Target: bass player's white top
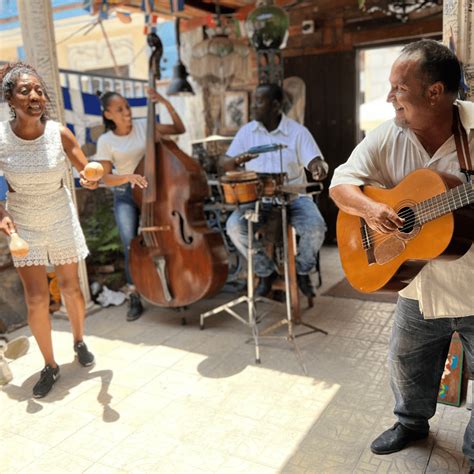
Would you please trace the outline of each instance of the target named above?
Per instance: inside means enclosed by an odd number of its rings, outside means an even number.
[[[116,135],[111,129],[99,137],[97,144],[97,151],[94,159],[101,161],[110,161],[114,166],[117,173],[121,175],[128,174],[133,174],[138,164],[145,154],[146,142],[146,120],[137,120],[133,122],[132,129],[128,135],[121,136]]]

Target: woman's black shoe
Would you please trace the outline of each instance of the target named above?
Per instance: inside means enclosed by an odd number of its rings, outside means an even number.
[[[371,451],[375,454],[381,455],[388,454],[400,451],[410,443],[410,442],[426,438],[429,434],[429,430],[425,431],[415,431],[404,427],[401,423],[397,422],[393,427],[385,431],[377,438],[373,441],[370,447]]]
[[[135,293],[131,293],[130,296],[129,304],[129,308],[127,312],[127,318],[126,316],[127,321],[133,321],[139,318],[142,314],[144,310],[142,304],[140,300],[140,296]]]
[[[74,350],[77,355],[79,363],[83,366],[85,367],[90,366],[93,364],[95,359],[93,354],[89,351],[86,345],[83,341],[79,341],[74,344]]]
[[[41,371],[40,378],[33,388],[33,396],[36,398],[42,398],[48,394],[59,377],[59,366],[53,368],[49,365],[46,365],[44,369]]]

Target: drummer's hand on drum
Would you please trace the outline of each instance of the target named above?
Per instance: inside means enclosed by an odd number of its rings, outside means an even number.
[[[148,186],[147,179],[143,176],[136,174],[131,174],[127,176],[128,181],[133,189],[136,185],[137,186],[143,189],[147,187]]]
[[[236,166],[239,166],[249,161],[258,157],[259,156],[258,154],[250,153],[243,153],[234,158],[234,162]]]
[[[317,181],[321,181],[326,178],[329,168],[328,164],[320,157],[315,157],[308,165],[308,169],[311,173],[314,180]]]

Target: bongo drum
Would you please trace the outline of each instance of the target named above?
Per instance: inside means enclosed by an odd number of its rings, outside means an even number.
[[[286,173],[258,173],[257,175],[262,183],[262,195],[265,197],[274,197],[278,190],[278,187],[284,184]]]
[[[261,182],[258,178],[256,172],[246,171],[229,171],[219,179],[223,190],[224,198],[225,203],[230,204],[236,204],[236,205],[254,202],[258,200],[261,194]]]

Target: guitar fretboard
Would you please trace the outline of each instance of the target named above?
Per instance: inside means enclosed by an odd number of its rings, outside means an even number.
[[[444,215],[468,205],[474,203],[474,191],[472,183],[465,183],[433,197],[414,206],[415,218],[415,225],[423,225],[423,224],[436,219]]]

